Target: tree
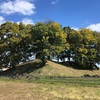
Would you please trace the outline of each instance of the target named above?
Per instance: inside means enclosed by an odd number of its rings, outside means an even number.
[[[31,40],[30,41],[30,36],[29,32],[32,30],[30,30],[32,26],[29,27],[29,26],[26,26],[22,23],[18,25],[17,23],[7,22],[1,25],[0,34],[0,66],[2,66],[4,64],[7,66],[5,67],[10,66],[14,66],[24,60],[25,62],[28,58],[29,54],[30,44],[29,44]],[[26,32],[26,27],[27,27],[27,31]]]
[[[48,26],[46,22],[46,24],[44,23],[37,23],[34,27],[31,32],[33,45],[34,47],[34,49],[33,49],[36,54],[36,57],[43,60],[44,64],[47,56],[48,58],[53,55],[57,55],[59,53],[63,50],[65,49],[64,46],[66,42],[66,38],[65,40],[66,34],[65,35],[64,31],[62,31],[61,26],[56,22],[52,23],[49,23]]]
[[[62,29],[66,32],[67,36],[67,42],[69,43],[70,47],[69,49],[66,49],[66,57],[68,58],[68,62],[70,62],[70,58],[72,58],[72,60],[77,68],[89,69],[93,69],[96,68],[96,63],[99,62],[100,62],[99,56],[100,52],[99,54],[100,51],[99,46],[100,46],[98,41],[99,41],[97,37],[99,37],[98,34],[95,33],[95,36],[94,33],[94,32],[88,29],[86,29],[74,30],[69,27],[65,27]],[[96,60],[97,58],[97,62]]]
[[[77,66],[81,67],[79,68],[88,69],[94,69],[96,64],[96,60],[94,59],[96,59],[96,55],[97,51],[95,47],[97,42],[93,34],[93,31],[92,31],[88,29],[81,29],[78,31],[72,31],[70,34],[70,40],[69,38],[70,42],[70,45],[72,49],[74,56],[73,55],[73,60]]]

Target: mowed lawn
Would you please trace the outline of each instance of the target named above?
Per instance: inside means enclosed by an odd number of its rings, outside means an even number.
[[[54,79],[56,80],[50,79],[42,79],[35,82],[31,80],[30,82],[28,81],[21,81],[19,80],[15,81],[17,80],[11,81],[13,80],[9,81],[11,80],[7,81],[5,81],[1,79],[0,84],[0,100],[100,100],[100,88],[99,83],[98,83],[100,79],[97,79],[95,84],[95,80],[94,79],[94,83],[92,79],[90,79],[90,83],[87,79],[85,80],[84,79],[83,83],[79,80],[81,79],[74,79],[73,83],[72,82],[73,79],[67,79],[63,81],[60,81],[60,79]],[[84,80],[85,82],[85,84],[84,85]],[[91,84],[92,83],[94,84]]]

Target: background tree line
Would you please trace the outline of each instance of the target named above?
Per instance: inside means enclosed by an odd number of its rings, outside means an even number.
[[[45,65],[46,59],[51,59],[51,58],[56,56],[58,60],[58,62],[60,58],[63,62],[72,63],[72,61],[75,65],[76,66],[81,69],[93,69],[97,68],[96,63],[100,64],[100,34],[99,32],[95,32],[91,30],[87,29],[83,28],[85,29],[75,30],[70,28],[69,26],[65,27],[61,27],[60,23],[49,21],[47,22],[41,23],[43,22],[39,22],[35,25],[30,24],[26,25],[24,25],[21,21],[19,24],[10,22],[7,22],[0,25],[0,67],[6,66],[13,67],[21,62],[24,62],[29,61],[31,56],[35,55],[36,57],[37,58],[42,60]]]

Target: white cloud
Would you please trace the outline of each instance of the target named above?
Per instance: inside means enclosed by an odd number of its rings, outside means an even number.
[[[70,29],[79,30],[79,28],[75,27],[70,27],[72,28]]]
[[[92,24],[87,27],[85,27],[94,31],[100,32],[100,23],[96,23],[98,24]]]
[[[0,12],[8,15],[16,13],[19,13],[25,15],[30,15],[35,13],[35,11],[34,11],[36,7],[35,8],[35,4],[31,3],[30,0],[17,0],[13,1],[10,1],[4,2],[0,4]]]
[[[30,24],[34,24],[33,20],[32,19],[24,18],[22,21],[25,25]]]
[[[4,17],[0,16],[0,25],[5,22],[6,22]]]
[[[16,22],[19,24],[21,22],[25,24],[25,25],[30,24],[34,24],[33,20],[28,18],[24,18],[24,19],[21,20],[23,21]]]
[[[52,1],[51,4],[53,5],[57,4],[58,0],[54,0],[56,1]]]

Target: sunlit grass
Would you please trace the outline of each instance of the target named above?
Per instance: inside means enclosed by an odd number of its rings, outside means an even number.
[[[100,100],[100,78],[92,78],[94,77],[88,78],[80,77],[83,76],[85,74],[93,75],[97,74],[100,75],[99,71],[94,71],[78,70],[70,68],[48,61],[46,65],[43,67],[36,70],[34,70],[29,73],[24,73],[24,75],[12,77],[0,77],[0,99],[3,100],[8,100],[9,97],[9,100]]]
[[[0,79],[0,96],[2,100],[8,100],[8,97],[11,100],[100,100],[100,87],[99,85],[100,81],[99,81],[100,79],[78,79],[74,78],[64,79],[56,79],[58,78],[53,79],[45,78],[40,78],[42,79],[34,80],[36,79],[29,81],[28,80],[20,81],[21,80],[17,81],[15,79],[15,81],[11,79],[10,81],[10,78],[8,82],[8,80],[4,80]],[[85,80],[85,85],[84,83]]]

